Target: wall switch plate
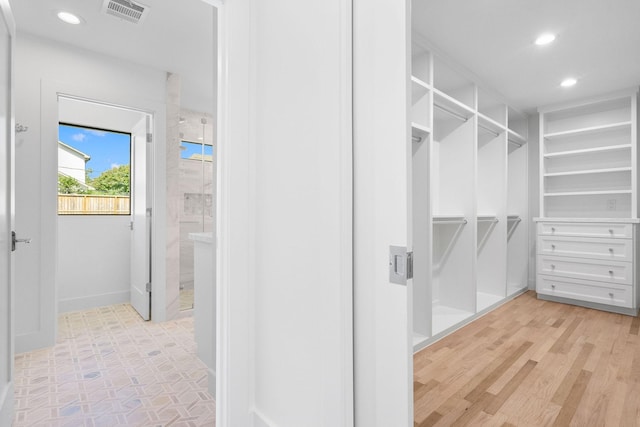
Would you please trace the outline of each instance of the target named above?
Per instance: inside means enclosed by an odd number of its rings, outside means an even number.
[[[607,210],[615,211],[616,209],[616,199],[608,199],[607,202]]]

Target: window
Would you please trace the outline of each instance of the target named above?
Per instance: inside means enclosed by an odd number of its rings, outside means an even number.
[[[131,153],[131,134],[109,130],[84,127],[60,123],[58,142],[58,215],[129,215],[131,183],[130,175]]]

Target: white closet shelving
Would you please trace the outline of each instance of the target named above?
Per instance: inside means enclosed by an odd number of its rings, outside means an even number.
[[[449,64],[416,43],[413,47],[411,85],[412,107],[410,120],[413,140],[413,217],[414,287],[413,292],[414,350],[419,349],[501,303],[507,298],[526,288],[527,266],[527,209],[526,148],[527,120],[489,92],[484,90]]]
[[[637,250],[638,196],[637,167],[638,161],[637,138],[638,105],[637,90],[630,90],[570,104],[540,108],[540,155],[541,215],[538,219],[538,254],[537,287],[539,297],[630,314],[637,313],[639,297],[637,287],[635,258],[620,260],[619,248]]]

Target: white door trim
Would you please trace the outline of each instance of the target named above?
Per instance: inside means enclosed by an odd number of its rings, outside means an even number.
[[[57,183],[57,147],[55,143],[58,137],[58,97],[61,96],[135,110],[153,115],[154,135],[157,141],[164,141],[166,132],[166,105],[129,93],[115,93],[96,85],[86,85],[42,79],[41,84],[41,146],[42,158],[48,160],[42,163],[41,188],[41,247],[42,253],[57,254]],[[152,295],[152,315],[155,321],[163,321],[166,317],[166,290],[164,260],[166,251],[165,218],[165,208],[166,192],[164,173],[166,161],[163,151],[152,148],[153,164],[152,206],[154,215],[152,263],[154,282],[156,286]],[[22,351],[54,345],[57,331],[57,304],[49,303],[57,300],[57,292],[58,286],[56,282],[57,258],[53,256],[41,257],[40,271],[41,303],[42,309],[40,331],[34,334],[16,337],[17,347]]]
[[[406,286],[389,283],[389,245],[402,246],[411,251],[411,138],[409,121],[410,95],[410,0],[393,1],[381,0],[354,0],[354,244],[355,402],[356,426],[369,427],[408,427],[413,425],[411,292],[413,280],[408,280]]]
[[[1,256],[7,257],[8,267],[7,283],[8,287],[0,290],[0,294],[6,298],[4,306],[0,311],[0,325],[2,329],[0,336],[4,337],[0,345],[0,393],[0,426],[10,426],[14,413],[14,337],[15,333],[14,314],[14,291],[15,287],[14,278],[14,264],[10,249],[11,232],[14,228],[15,218],[14,175],[15,119],[14,115],[15,107],[15,73],[14,69],[15,47],[15,23],[8,0],[0,0],[0,18],[6,26],[10,38],[9,53],[9,89],[7,96],[9,101],[7,106],[10,117],[6,120],[5,137],[8,141],[7,164],[2,165],[2,173],[6,174],[8,187],[0,189],[0,193],[6,197],[7,212],[0,212],[1,217],[7,215],[6,222],[6,228],[0,231],[0,240],[4,247]]]

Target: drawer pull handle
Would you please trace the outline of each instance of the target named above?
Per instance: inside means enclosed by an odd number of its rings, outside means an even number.
[[[609,295],[612,299],[614,296],[614,294],[613,293],[609,293]]]
[[[609,233],[612,234],[614,234],[614,230],[613,229],[609,229]]]
[[[555,283],[554,285],[553,283],[551,286],[552,289],[555,289],[556,287]]]
[[[552,250],[555,250],[556,247],[553,243],[551,246]]]
[[[553,264],[552,263],[550,267],[552,268],[550,269],[555,269],[556,266]]]
[[[609,248],[609,252],[612,252],[613,254],[614,250],[613,248]]]
[[[555,227],[552,227],[551,229],[552,233],[556,231]]]
[[[609,274],[613,275],[614,273],[614,271],[613,270],[609,270]]]

